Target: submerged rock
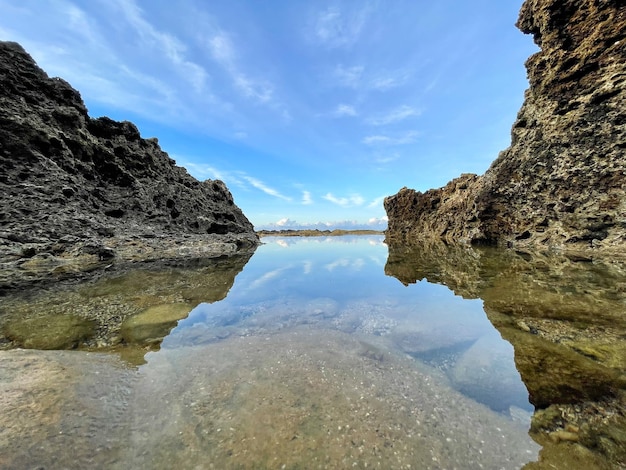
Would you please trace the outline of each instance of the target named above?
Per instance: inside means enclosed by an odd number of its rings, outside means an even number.
[[[53,350],[62,349],[72,349],[95,334],[96,322],[74,315],[58,314],[32,318],[18,319],[4,326],[4,336],[13,342],[16,346],[27,349]]]
[[[623,248],[626,235],[626,100],[626,7],[621,0],[577,0],[564,3],[553,0],[527,0],[522,7],[517,25],[524,33],[531,34],[541,50],[526,62],[530,85],[523,105],[513,126],[511,147],[502,152],[483,176],[463,175],[443,187],[422,193],[406,188],[386,199],[384,204],[389,218],[387,243],[413,242],[426,238],[441,238],[447,241],[521,246],[530,245],[545,245],[574,250]]]
[[[128,343],[144,343],[149,344],[160,343],[164,337],[168,335],[171,331],[181,319],[186,318],[193,307],[191,305],[183,303],[175,303],[173,304],[167,304],[157,305],[149,308],[136,315],[130,317],[122,323],[120,332],[124,340]]]

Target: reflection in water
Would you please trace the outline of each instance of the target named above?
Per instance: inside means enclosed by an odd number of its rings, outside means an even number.
[[[594,365],[568,393],[583,418],[591,399],[613,412],[619,391],[619,340],[612,343],[618,349],[600,348],[587,331],[548,329],[551,325],[567,323],[554,302],[582,307],[579,293],[591,291],[604,308],[621,302],[616,278],[602,279],[603,270],[575,264],[576,282],[554,282],[568,272],[567,263],[482,250],[458,250],[437,246],[428,251],[388,249],[379,236],[266,239],[242,271],[223,264],[192,271],[166,269],[84,287],[52,298],[76,315],[88,308],[134,309],[129,319],[145,325],[135,330],[140,344],[151,348],[140,367],[132,369],[108,355],[60,352],[0,351],[0,420],[0,467],[21,468],[47,464],[63,468],[518,468],[537,459],[538,446],[527,436],[534,407],[529,404],[527,388],[535,405],[548,408],[533,415],[531,436],[543,445],[544,463],[530,463],[528,468],[547,468],[555,462],[583,462],[587,469],[604,461],[586,449],[594,446],[618,462],[618,434],[597,433],[602,426],[574,428],[556,420],[569,410],[542,401],[565,396],[568,377],[550,377],[551,361],[580,365],[566,354],[577,355]],[[163,333],[153,334],[142,317],[177,326],[155,347]],[[605,333],[619,334],[613,312],[596,312]],[[541,300],[527,297],[542,295],[551,309],[542,317]],[[575,352],[575,347],[604,356],[594,358]],[[45,300],[35,300],[30,308],[44,308]],[[12,307],[26,311],[26,306],[13,302]]]
[[[225,466],[295,468],[305,462],[337,469],[357,465],[429,468],[518,467],[536,457],[536,448],[527,435],[531,411],[526,391],[515,368],[512,347],[500,338],[485,316],[480,300],[464,301],[442,286],[423,282],[408,289],[382,273],[387,250],[380,237],[345,237],[337,238],[267,238],[240,276],[225,301],[197,306],[164,340],[160,352],[148,355],[144,383],[150,395],[180,397],[200,408],[196,412],[161,413],[156,423],[148,420],[150,428],[164,428],[173,441],[140,464],[149,466],[166,458],[182,458],[180,435],[197,456],[209,455],[216,467]],[[152,449],[164,436],[146,434],[136,447]],[[142,423],[164,405],[157,402],[137,419]]]
[[[225,298],[236,277],[253,253],[245,253],[239,255],[214,259],[191,260],[175,263],[154,263],[100,280],[73,287],[69,286],[55,290],[43,291],[22,295],[18,292],[13,297],[3,298],[0,304],[0,349],[8,349],[18,347],[30,349],[114,349],[132,362],[143,363],[144,348],[157,349],[164,336],[200,302],[214,302]]]
[[[519,253],[486,248],[478,249],[434,243],[426,247],[391,246],[385,271],[407,285],[423,279],[445,285],[464,298],[481,298],[489,319],[503,337],[514,346],[516,365],[529,392],[531,402],[539,409],[533,416],[531,434],[535,440],[545,446],[542,455],[545,464],[562,468],[569,461],[576,468],[612,468],[626,463],[626,276],[626,265],[618,262],[580,262],[557,254]]]

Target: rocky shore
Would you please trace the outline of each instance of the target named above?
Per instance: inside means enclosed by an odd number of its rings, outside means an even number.
[[[85,276],[91,272],[139,261],[174,258],[214,257],[254,248],[259,242],[252,225],[237,206],[224,183],[218,180],[199,181],[191,176],[161,149],[156,138],[143,139],[134,123],[117,122],[105,117],[91,118],[78,92],[62,79],[48,77],[20,45],[12,42],[0,42],[0,205],[0,295],[10,290],[43,281]]]
[[[405,187],[384,202],[389,219],[387,243],[413,243],[430,237],[452,242],[522,247],[547,247],[565,250],[622,253],[626,239],[626,81],[626,7],[621,0],[576,0],[565,3],[554,0],[527,0],[522,6],[517,25],[522,32],[532,35],[540,50],[526,61],[530,86],[525,95],[525,101],[513,125],[511,146],[501,153],[484,175],[464,174],[441,188],[422,193]]]

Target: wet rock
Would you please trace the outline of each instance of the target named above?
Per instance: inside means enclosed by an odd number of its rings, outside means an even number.
[[[416,242],[428,238],[439,238],[447,241],[520,247],[525,246],[550,246],[573,251],[589,250],[622,253],[626,234],[626,161],[623,157],[626,139],[626,14],[622,0],[577,0],[564,3],[553,0],[527,0],[522,7],[517,25],[524,33],[531,34],[541,50],[529,58],[526,64],[530,86],[525,95],[525,101],[512,128],[512,145],[501,153],[484,175],[462,175],[442,188],[423,193],[404,188],[384,201],[389,221],[386,237],[388,243]]]
[[[72,349],[95,334],[95,322],[75,315],[66,315],[61,314],[40,317],[20,319],[4,325],[4,334],[6,338],[14,342],[15,346],[27,349],[39,349],[43,350]]]
[[[130,317],[121,324],[121,334],[125,342],[131,344],[149,344],[160,343],[165,336],[167,336],[180,320],[187,317],[192,308],[189,304],[178,303],[180,304],[166,304],[153,306],[137,314]]]

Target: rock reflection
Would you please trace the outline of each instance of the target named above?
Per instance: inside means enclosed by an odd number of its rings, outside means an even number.
[[[228,257],[165,264],[159,263],[144,265],[124,273],[75,286],[24,294],[16,293],[11,297],[3,299],[0,308],[0,349],[12,348],[114,350],[133,363],[143,363],[143,356],[147,350],[158,350],[163,339],[200,302],[209,303],[224,299],[232,286],[236,277],[253,254],[247,253]]]
[[[626,457],[626,265],[618,262],[591,262],[587,260],[576,260],[554,253],[526,253],[490,248],[474,248],[433,242],[427,246],[390,246],[385,272],[406,285],[425,279],[429,282],[443,284],[465,299],[481,298],[488,318],[501,334],[515,348],[515,363],[528,390],[530,399],[536,408],[530,435],[545,448],[541,456],[560,465],[576,456],[587,465],[611,466],[624,465]]]

